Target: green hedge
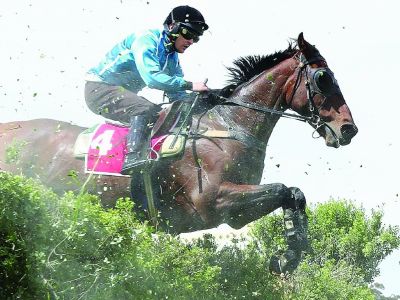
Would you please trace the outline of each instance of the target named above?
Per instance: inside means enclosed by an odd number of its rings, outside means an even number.
[[[310,237],[314,251],[307,255],[294,274],[282,278],[270,275],[268,271],[268,260],[272,253],[285,247],[282,235],[282,221],[279,214],[266,217],[256,222],[252,230],[253,239],[244,246],[239,241],[218,251],[214,239],[209,236],[193,245],[185,245],[170,235],[155,231],[150,225],[139,222],[132,211],[133,203],[128,199],[119,199],[116,209],[105,210],[100,206],[98,198],[88,194],[77,196],[69,192],[60,198],[33,180],[0,172],[0,299],[243,299],[374,299],[373,289],[368,286],[378,273],[378,263],[394,249],[400,246],[399,228],[382,225],[382,211],[373,212],[368,217],[363,209],[348,201],[332,201],[317,205],[308,211],[310,219]]]

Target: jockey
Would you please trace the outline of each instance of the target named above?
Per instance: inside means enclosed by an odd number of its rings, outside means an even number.
[[[127,137],[127,146],[128,152],[121,173],[126,175],[131,174],[135,167],[144,163],[147,159],[148,141],[150,137],[151,125],[156,119],[160,106],[136,94],[145,87],[163,90],[171,101],[182,100],[188,96],[186,91],[205,92],[209,90],[204,82],[190,82],[185,79],[179,62],[178,53],[182,53],[194,43],[198,42],[199,38],[208,27],[201,13],[196,9],[189,6],[178,6],[171,11],[164,22],[164,29],[152,29],[139,33],[132,33],[108,52],[103,60],[99,64],[88,71],[86,79],[85,92],[86,102],[91,111],[107,118],[125,123],[130,123],[130,131]]]

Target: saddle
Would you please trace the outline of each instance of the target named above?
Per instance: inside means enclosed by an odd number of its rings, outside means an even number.
[[[161,136],[166,134],[170,134],[176,132],[177,132],[179,126],[183,125],[182,123],[187,115],[188,115],[191,103],[182,101],[176,101],[169,105],[164,108],[159,114],[159,116],[153,127],[151,135],[153,137]],[[191,117],[190,115],[188,120],[187,118],[187,125],[191,125]]]
[[[160,153],[162,158],[171,157],[182,153],[186,140],[189,135],[189,130],[192,123],[192,115],[199,114],[206,112],[216,105],[221,103],[222,98],[218,96],[219,90],[213,90],[215,91],[196,96],[202,98],[189,101],[176,101],[162,110],[153,128],[151,135],[153,137],[152,142],[158,137],[162,137],[163,142]],[[152,149],[155,149],[152,143]]]
[[[191,118],[189,110],[192,103],[180,101],[181,102],[174,102],[166,107],[159,113],[159,117],[155,123],[151,133],[150,150],[150,159],[169,158],[176,157],[183,153],[184,148],[186,141],[188,132],[191,122]]]

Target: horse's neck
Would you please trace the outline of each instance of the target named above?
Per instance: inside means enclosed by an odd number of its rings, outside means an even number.
[[[247,108],[235,106],[223,106],[219,108],[219,114],[221,118],[220,122],[223,123],[224,127],[229,127],[231,130],[255,137],[258,140],[266,143],[268,141],[273,129],[275,126],[280,116],[267,116],[266,114]]]
[[[293,75],[296,63],[294,59],[290,58],[270,69],[263,72],[253,79],[244,85],[232,95],[232,98],[239,98],[243,101],[255,104],[259,106],[270,108],[282,111],[285,106],[286,94],[285,85],[289,77]],[[251,135],[264,142],[268,142],[270,136],[276,124],[280,117],[276,115],[269,114],[238,106],[225,106],[220,110],[225,123],[229,123],[230,127],[236,127],[235,129]]]

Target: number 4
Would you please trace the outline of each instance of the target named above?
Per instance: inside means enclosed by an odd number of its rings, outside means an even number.
[[[114,134],[114,130],[106,130],[94,139],[92,141],[91,145],[91,149],[99,149],[99,156],[103,156],[107,155],[108,151],[112,149],[113,146],[111,142],[113,134]]]

